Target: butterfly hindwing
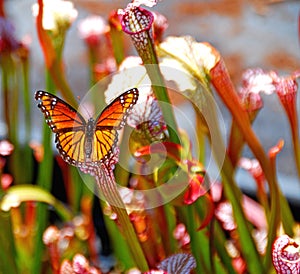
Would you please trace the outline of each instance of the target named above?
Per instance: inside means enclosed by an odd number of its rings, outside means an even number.
[[[64,160],[73,165],[78,166],[84,166],[88,163],[105,163],[113,157],[114,148],[117,146],[118,134],[117,130],[123,127],[129,112],[136,103],[138,98],[138,90],[134,88],[119,96],[108,105],[102,112],[95,121],[91,117],[87,123],[84,118],[71,106],[56,96],[44,91],[37,91],[34,98],[39,101],[38,107],[40,108],[44,115],[47,123],[51,129],[55,134],[55,140],[60,154]]]
[[[118,134],[117,130],[113,128],[109,129],[108,128],[106,129],[100,130],[96,130],[94,136],[94,142],[93,140],[94,147],[93,152],[92,161],[97,161],[97,159],[101,159],[101,162],[105,162],[111,158],[113,151],[114,148],[116,147],[118,138]]]
[[[85,135],[84,131],[80,130],[78,131],[74,130],[74,131],[61,132],[56,134],[56,140],[57,144],[56,146],[59,151],[60,154],[64,160],[73,165],[78,166],[82,163],[85,162],[85,151],[84,147],[85,141]]]

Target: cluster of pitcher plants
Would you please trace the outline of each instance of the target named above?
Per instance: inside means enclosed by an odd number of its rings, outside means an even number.
[[[300,179],[300,144],[297,105],[297,79],[300,75],[300,69],[284,77],[273,71],[265,71],[259,68],[249,69],[243,73],[239,89],[234,86],[220,52],[208,43],[201,43],[189,36],[164,37],[168,22],[166,17],[150,9],[157,4],[154,0],[135,1],[103,17],[94,14],[78,22],[78,43],[82,40],[86,48],[86,64],[78,59],[78,66],[86,66],[89,76],[86,91],[72,90],[69,78],[73,71],[65,64],[64,47],[68,31],[77,19],[78,13],[72,2],[60,0],[38,0],[31,9],[44,62],[44,70],[33,77],[45,78],[44,86],[32,87],[30,82],[33,52],[27,39],[19,40],[14,33],[14,23],[5,15],[5,1],[0,1],[1,118],[0,167],[1,190],[0,201],[0,273],[270,273],[300,273],[299,226],[279,185],[276,167],[276,157],[285,145],[278,131],[278,143],[264,147],[251,126],[263,107],[262,93],[277,96],[289,123],[295,165]],[[59,97],[88,118],[99,112],[116,97],[123,104],[122,93],[135,88],[139,99],[132,103],[119,131],[109,148],[113,156],[107,161],[99,159],[98,165],[79,165],[79,159],[72,167],[61,158],[64,143],[60,143],[59,153],[54,147],[53,134],[46,123],[54,125],[56,120],[46,122],[38,111],[34,96],[36,90],[44,90]],[[248,170],[256,185],[255,201],[244,195],[238,185],[236,174],[240,168]],[[224,125],[215,97],[220,98],[232,117],[228,135],[224,137]],[[187,132],[179,121],[180,114],[186,123],[192,124],[193,132]],[[252,152],[252,159],[241,156],[245,146]],[[91,98],[90,102],[78,102],[78,94]],[[180,105],[186,105],[190,114],[180,112]],[[33,140],[36,132],[40,133],[40,141]],[[127,54],[134,51],[138,53],[134,57]]]

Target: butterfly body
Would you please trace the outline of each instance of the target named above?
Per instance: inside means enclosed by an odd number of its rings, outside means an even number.
[[[85,151],[86,160],[87,162],[90,160],[92,152],[92,147],[93,137],[95,130],[95,122],[93,118],[90,118],[88,121],[85,134],[86,135],[84,147]]]
[[[55,137],[56,146],[60,154],[65,161],[75,166],[82,167],[89,165],[97,165],[109,162],[114,155],[114,150],[117,144],[118,134],[117,130],[121,129],[124,125],[129,112],[136,103],[138,98],[138,90],[134,88],[122,94],[114,100],[100,113],[96,119],[90,118],[86,121],[81,114],[77,112],[74,108],[56,96],[44,91],[36,91],[35,99],[39,101],[38,106],[43,113],[50,128],[55,133]]]

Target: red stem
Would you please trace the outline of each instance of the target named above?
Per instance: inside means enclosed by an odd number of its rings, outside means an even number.
[[[275,175],[272,171],[272,167],[270,162],[266,155],[262,146],[252,129],[250,121],[246,111],[242,107],[239,101],[238,97],[227,70],[224,62],[220,57],[215,66],[210,71],[211,81],[220,96],[232,115],[245,139],[246,143],[248,144],[255,156],[259,161],[268,183],[271,195],[271,212],[269,218],[269,228],[268,243],[266,251],[266,261],[265,263],[268,270],[271,265],[270,255],[271,253],[272,243],[276,236],[277,228],[279,227],[280,217],[279,211],[280,213],[279,195],[279,191]],[[232,176],[232,173],[227,175]]]

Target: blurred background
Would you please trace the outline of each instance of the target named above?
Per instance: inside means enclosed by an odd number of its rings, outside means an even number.
[[[164,36],[175,36],[190,35],[200,42],[209,42],[218,50],[224,58],[236,87],[240,85],[241,75],[245,69],[259,67],[266,70],[275,70],[281,75],[287,75],[300,68],[299,21],[300,1],[262,0],[247,1],[232,0],[190,1],[167,0],[161,1],[153,9],[168,17],[169,26]],[[254,123],[254,128],[266,150],[275,145],[281,137],[285,142],[284,148],[278,156],[278,169],[284,193],[291,198],[299,201],[300,185],[295,178],[296,174],[290,137],[290,130],[285,116],[275,94],[270,96],[264,96],[264,106]],[[77,26],[79,21],[91,14],[96,14],[107,18],[109,13],[112,9],[124,8],[129,1],[87,0],[75,0],[74,3],[79,12],[79,16],[68,32],[64,52],[64,58],[69,82],[75,94],[81,96],[87,91],[89,82],[87,69],[88,63],[86,49],[83,41],[79,38]],[[32,99],[36,90],[44,88],[44,66],[42,53],[38,43],[34,20],[30,9],[35,0],[6,0],[5,4],[7,16],[14,24],[17,38],[22,39],[26,38],[30,41],[31,55],[31,81]],[[241,172],[243,189],[251,189],[254,184],[248,183],[249,178]],[[219,101],[227,129],[229,125],[229,117]],[[34,115],[34,123],[38,129],[43,116],[39,114]],[[128,38],[128,54],[136,54]],[[39,140],[41,133],[37,130],[32,133],[32,138]],[[298,109],[300,109],[300,100],[298,95]],[[33,98],[31,104],[35,104]],[[3,124],[3,116],[0,120]],[[244,155],[248,153],[247,148]],[[0,135],[4,134],[3,129]]]

